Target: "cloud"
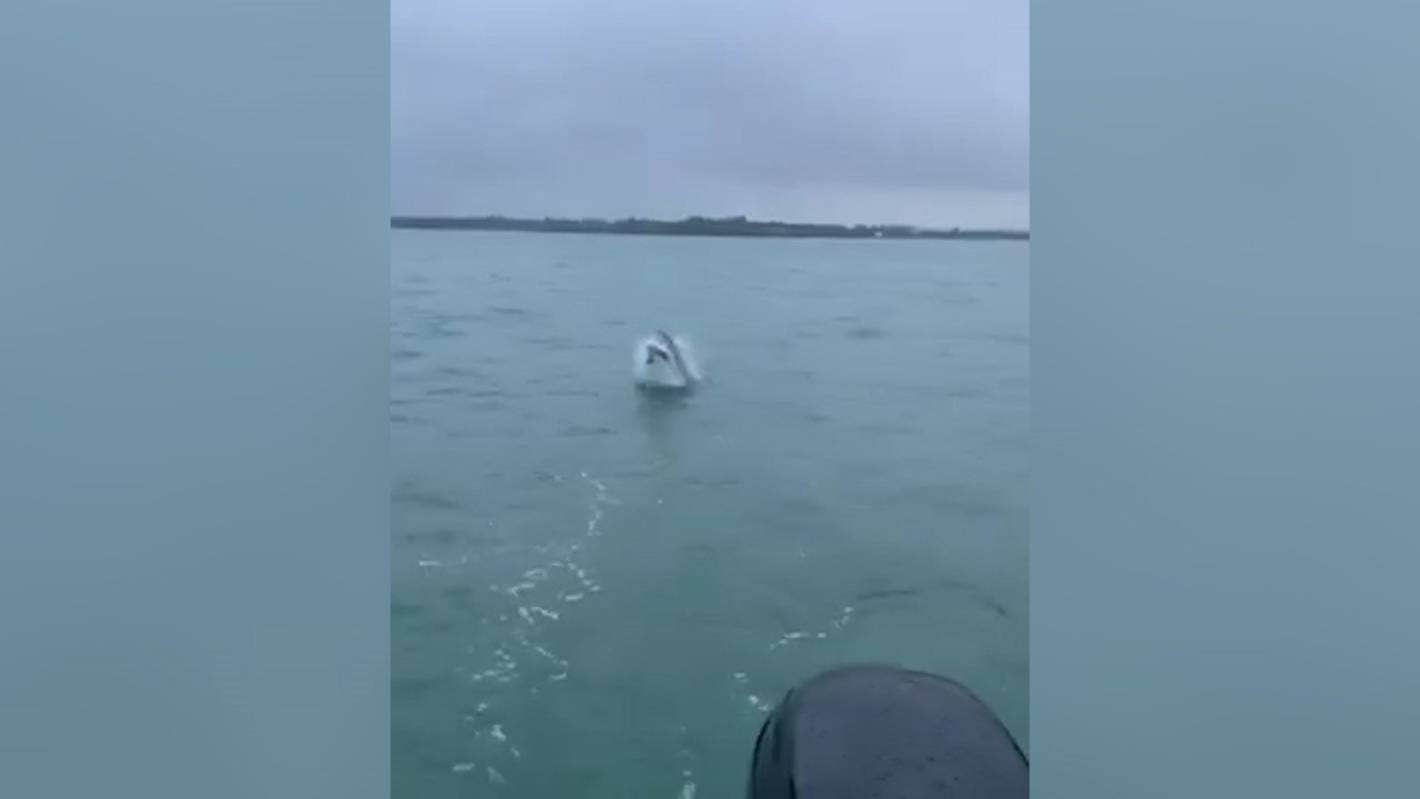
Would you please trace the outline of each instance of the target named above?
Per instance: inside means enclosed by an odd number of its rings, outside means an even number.
[[[396,213],[502,213],[524,215],[665,216],[741,213],[803,220],[1022,225],[1029,222],[1029,13],[1025,0],[818,2],[648,2],[395,0],[392,12],[392,159]]]

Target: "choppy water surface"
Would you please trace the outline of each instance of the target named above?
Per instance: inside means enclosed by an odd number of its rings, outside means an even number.
[[[1027,589],[1028,245],[1021,243],[700,239],[396,230],[392,235],[391,441],[393,450],[392,753],[395,797],[740,797],[753,738],[765,711],[797,680],[821,668],[847,662],[888,661],[945,674],[964,682],[996,709],[1025,747],[1028,743]],[[657,327],[692,341],[706,380],[691,396],[647,394],[633,388],[632,348]]]

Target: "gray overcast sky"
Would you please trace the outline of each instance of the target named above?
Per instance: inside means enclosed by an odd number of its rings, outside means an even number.
[[[812,221],[1026,227],[1029,223],[1029,0],[616,0],[392,0],[392,203],[397,214],[481,214],[675,218],[692,214]]]

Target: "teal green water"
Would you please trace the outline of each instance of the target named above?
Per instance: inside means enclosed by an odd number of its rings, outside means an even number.
[[[1028,244],[1022,243],[667,238],[392,230],[392,716],[394,797],[741,797],[748,757],[762,715],[796,679],[847,662],[894,662],[962,680],[998,712],[1023,745],[1028,744]],[[638,338],[660,326],[692,341],[707,380],[695,394],[680,398],[646,396],[632,386],[632,350]]]

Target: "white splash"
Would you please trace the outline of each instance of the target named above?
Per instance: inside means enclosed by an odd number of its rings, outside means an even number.
[[[591,537],[601,536],[602,532],[600,525],[604,517],[604,506],[620,504],[618,500],[610,494],[606,485],[599,480],[585,472],[581,472],[579,476],[594,489],[594,494],[589,507],[589,516],[586,526],[586,536]]]
[[[842,613],[839,618],[832,622],[832,626],[836,629],[842,629],[851,621],[854,611],[854,607],[850,605],[843,607]]]
[[[574,563],[569,563],[567,567],[575,576],[585,593],[596,593],[601,590],[600,586],[591,578],[586,570]],[[567,601],[576,601],[570,593],[567,597]]]
[[[476,763],[470,762],[460,762],[462,763],[457,763],[452,766],[452,771],[455,773],[463,773],[471,771],[476,767]]]
[[[509,683],[516,677],[516,669],[517,663],[504,649],[500,648],[493,653],[494,664],[490,668],[470,676],[471,682],[480,682],[490,679],[495,680],[500,683]],[[486,709],[486,704],[480,705],[479,713]]]
[[[769,647],[771,651],[787,645],[794,641],[810,637],[809,632],[799,631],[793,631],[785,634],[776,642]]]
[[[530,647],[532,650],[555,666],[560,671],[564,673],[564,675],[570,664],[566,659],[560,657],[544,647],[540,645],[535,645]]]
[[[638,341],[633,350],[633,376],[637,384],[652,388],[682,389],[703,380],[703,372],[693,346],[687,339],[679,336],[671,337],[684,368],[684,372],[673,363],[661,357],[651,357],[654,348],[664,351],[664,343],[659,335],[649,335]]]
[[[824,640],[828,638],[830,634],[826,629],[813,632],[799,631],[789,632],[781,635],[780,639],[769,646],[770,651],[778,649],[800,640],[809,639]],[[840,615],[829,622],[829,627],[833,630],[842,630],[851,622],[854,612],[854,606],[847,605],[842,608]]]

